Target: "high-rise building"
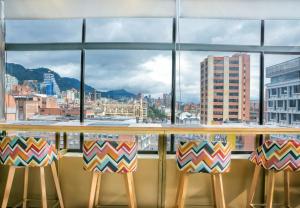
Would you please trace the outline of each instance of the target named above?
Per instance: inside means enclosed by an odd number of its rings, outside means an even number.
[[[200,107],[201,121],[202,124],[219,124],[225,122],[250,121],[250,56],[246,54],[236,54],[230,57],[228,56],[215,57],[217,56],[209,56],[201,62],[201,75],[200,82],[201,80],[200,99],[201,103]]]
[[[58,95],[60,95],[60,90],[56,81],[55,78],[54,74],[49,73],[45,73],[44,76],[44,84],[43,82],[45,89],[45,94],[49,96]]]
[[[300,57],[285,62],[274,65],[266,68],[266,78],[270,78],[270,83],[266,85],[267,119],[267,123],[271,124],[275,124],[285,126],[300,126]]]

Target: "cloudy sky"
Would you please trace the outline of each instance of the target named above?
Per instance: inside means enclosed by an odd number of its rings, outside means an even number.
[[[99,50],[86,52],[86,83],[100,90],[125,89],[134,93],[152,94],[155,98],[171,91],[171,51],[165,51]],[[172,19],[123,19],[93,19],[87,20],[87,41],[92,42],[172,42]],[[260,37],[260,22],[253,20],[216,20],[182,19],[180,23],[180,29],[179,42],[191,43],[228,44],[253,45],[259,45]],[[6,35],[7,42],[33,43],[42,42],[81,42],[81,20],[53,20],[41,21],[22,21],[7,21],[6,26],[7,30]],[[62,76],[79,78],[80,72],[80,51],[51,51],[49,52],[8,52],[6,61],[21,64],[28,68],[47,67],[57,72]],[[177,87],[178,99],[184,102],[199,102],[200,92],[200,62],[209,55],[220,56],[230,56],[235,53],[209,52],[182,52],[178,53],[177,74]],[[300,45],[300,21],[266,21],[266,38],[265,43],[269,45]],[[259,80],[259,54],[251,54],[251,99],[257,99],[259,94],[258,88]],[[295,57],[296,56],[266,55],[265,64],[269,66]],[[179,88],[179,77],[181,84]]]

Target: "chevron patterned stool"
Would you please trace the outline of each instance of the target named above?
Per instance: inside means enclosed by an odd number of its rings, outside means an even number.
[[[266,140],[264,144],[256,149],[251,155],[249,159],[251,162],[255,164],[255,168],[253,177],[248,197],[247,207],[254,207],[253,200],[258,181],[261,168],[263,168],[268,171],[267,193],[266,206],[267,208],[271,208],[273,205],[273,198],[275,179],[275,175],[276,173],[284,171],[284,180],[285,206],[290,208],[290,200],[289,191],[290,193],[289,184],[290,184],[289,177],[290,172],[295,172],[300,170],[300,142],[295,140]]]
[[[44,168],[50,164],[58,197],[60,206],[62,208],[64,207],[59,181],[56,168],[55,162],[58,158],[58,153],[54,145],[52,145],[45,140],[46,139],[29,137],[28,138],[20,137],[11,137],[5,136],[0,143],[0,164],[4,165],[9,166],[9,170],[2,203],[2,208],[6,208],[8,201],[16,169],[21,168],[25,169],[24,180],[24,185],[23,200],[17,205],[15,207],[22,205],[23,208],[26,208],[27,202],[31,200],[27,198],[28,188],[28,176],[30,168],[39,168],[40,172],[40,183],[42,195],[42,206],[40,207],[46,208],[47,206],[46,188],[45,181],[45,175]]]
[[[211,174],[212,185],[214,202],[216,207],[221,208],[225,208],[225,202],[222,177],[221,173],[229,172],[230,168],[231,158],[231,145],[225,142],[196,141],[189,141],[187,142],[180,142],[179,146],[176,153],[177,165],[179,169],[180,173],[180,179],[179,184],[177,190],[177,207],[181,208],[184,207],[186,193],[187,189],[188,175],[194,173],[207,173]]]
[[[84,169],[93,172],[89,203],[89,208],[92,208],[95,204],[95,206],[99,206],[99,197],[101,181],[101,177],[103,173],[120,173],[124,175],[124,178],[129,201],[129,206],[132,208],[137,208],[137,205],[134,186],[133,173],[137,168],[137,141],[116,141],[108,140],[104,141],[98,140],[88,140],[84,142],[83,153]]]

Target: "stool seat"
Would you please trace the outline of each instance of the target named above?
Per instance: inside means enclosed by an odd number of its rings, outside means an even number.
[[[130,141],[116,140],[85,140],[83,147],[83,166],[84,170],[93,172],[89,203],[89,208],[99,205],[99,197],[101,182],[101,178],[103,173],[118,173],[124,175],[125,185],[127,192],[129,204],[129,207],[133,208],[137,208],[136,196],[135,196],[133,175],[132,173],[136,171],[137,167],[137,148],[138,146],[136,141],[128,140]]]
[[[58,154],[56,149],[54,145],[50,144],[47,140],[39,138],[29,137],[21,137],[17,136],[11,137],[5,136],[2,140],[0,144],[0,164],[5,165],[20,167],[43,167],[49,165],[54,161],[58,160]]]
[[[262,146],[258,147],[251,155],[249,159],[252,162],[256,165],[262,167],[267,170],[279,171],[283,171],[287,170],[289,171],[296,172],[300,170],[300,142],[292,139],[286,140],[268,140],[264,142]]]
[[[192,173],[225,173],[230,171],[231,155],[231,147],[228,143],[224,142],[197,141],[182,141],[179,146],[176,153],[177,165],[180,171]]]
[[[285,200],[285,204],[288,208],[290,206],[289,185],[290,184],[289,177],[289,172],[296,172],[300,170],[300,142],[296,140],[292,139],[287,139],[283,140],[267,140],[260,146],[250,155],[249,159],[255,166],[254,172],[248,197],[247,206],[252,207],[255,192],[259,178],[260,170],[262,168],[266,170],[268,174],[267,187],[267,196],[266,207],[271,208],[273,205],[273,199],[275,179],[275,174],[278,172],[284,172],[284,184]]]
[[[134,141],[113,141],[109,140],[105,141],[97,140],[89,140],[84,142],[83,151],[84,170],[96,172],[107,173],[122,173],[135,172],[137,168],[137,143]]]
[[[22,204],[22,208],[26,208],[27,202],[30,199],[27,199],[28,191],[28,177],[30,168],[39,168],[40,174],[41,199],[41,207],[47,208],[46,184],[45,181],[45,172],[44,168],[47,166],[51,166],[51,169],[58,198],[60,206],[62,208],[64,207],[60,186],[56,167],[55,162],[59,157],[58,150],[57,152],[56,147],[46,140],[42,138],[26,137],[15,136],[13,137],[3,136],[0,145],[0,164],[7,166],[9,166],[9,170],[5,190],[1,207],[6,208],[7,206],[10,193],[16,169],[24,169],[24,186],[23,199],[16,207]]]
[[[226,173],[230,171],[231,157],[231,150],[232,148],[230,144],[226,142],[213,142],[205,140],[203,141],[185,141],[179,142],[178,148],[176,152],[176,156],[177,166],[180,172],[180,179],[179,184],[177,190],[177,207],[183,208],[185,204],[184,204],[187,186],[188,178],[188,174],[199,173],[207,173],[211,174],[212,185],[214,200],[214,202],[217,208],[225,208],[226,204],[225,203],[224,192],[223,188],[222,173]]]

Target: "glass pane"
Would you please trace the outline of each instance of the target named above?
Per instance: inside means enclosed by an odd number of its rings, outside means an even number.
[[[172,42],[172,18],[104,18],[102,19],[87,19],[87,41],[90,42]]]
[[[6,87],[6,106],[7,120],[56,121],[62,121],[78,119],[79,117],[79,97],[80,75],[80,52],[74,51],[48,51],[46,52],[7,52]]]
[[[300,31],[300,21],[298,20],[269,20],[265,21],[265,44],[267,45],[288,46],[299,46],[300,44],[300,39],[299,35]]]
[[[180,18],[180,27],[179,42],[186,43],[193,43],[216,44],[226,44],[249,45],[260,45],[260,21],[256,20],[241,20],[207,19],[200,19],[184,18]]]
[[[87,86],[85,89],[85,121],[91,125],[133,125],[137,123],[170,123],[171,111],[171,52],[167,51],[134,51],[106,50],[104,51],[87,51],[86,58],[86,82]],[[154,135],[145,135],[140,138],[143,142],[143,150],[157,150],[157,139],[153,139]]]
[[[11,43],[29,43],[62,42],[81,42],[82,24],[82,20],[78,19],[65,19],[61,20],[6,20],[6,42]]]
[[[258,120],[259,105],[258,104],[259,90],[257,87],[259,84],[259,54],[250,54],[214,52],[181,52],[180,69],[180,74],[177,70],[177,96],[176,123],[182,125],[200,124],[205,125],[230,125],[257,124]],[[234,144],[236,150],[253,150],[255,142],[254,137],[249,139],[250,136],[231,135],[227,137],[223,135],[181,135],[180,139],[224,139],[231,140]]]

